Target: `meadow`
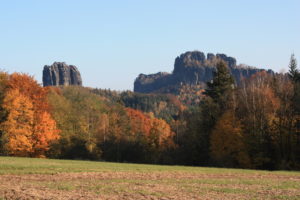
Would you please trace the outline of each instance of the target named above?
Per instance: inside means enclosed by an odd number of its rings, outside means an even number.
[[[84,161],[29,158],[5,157],[0,157],[0,199],[300,199],[300,172],[247,170],[215,168],[153,165]]]

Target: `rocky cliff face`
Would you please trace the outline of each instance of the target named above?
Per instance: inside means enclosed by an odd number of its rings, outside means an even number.
[[[54,62],[51,66],[45,65],[43,71],[43,85],[46,86],[57,86],[61,85],[65,86],[72,85],[82,85],[82,81],[80,73],[75,65],[67,65],[66,63],[62,62]]]
[[[165,72],[159,72],[159,73],[147,75],[143,74],[140,74],[137,78],[134,84],[134,91],[142,92],[145,93],[149,93],[153,91],[156,91],[160,89],[164,86],[167,85],[172,84],[173,80],[173,78],[172,74]]]
[[[223,60],[227,64],[229,68],[231,73],[235,79],[238,85],[243,78],[248,78],[256,73],[265,70],[246,66],[238,65],[235,58],[226,56],[225,54],[216,54],[208,53],[207,56],[202,52],[199,51],[185,52],[175,59],[175,61],[173,73],[160,72],[155,74],[146,75],[141,73],[136,79],[134,83],[134,91],[143,93],[158,92],[168,92],[177,85],[187,84],[192,85],[205,85],[206,82],[212,79],[213,72],[215,69],[218,61]],[[271,70],[268,70],[268,73],[275,73]]]

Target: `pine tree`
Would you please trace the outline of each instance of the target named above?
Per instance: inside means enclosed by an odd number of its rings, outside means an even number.
[[[197,111],[191,115],[187,121],[187,131],[188,137],[185,138],[183,142],[183,151],[185,155],[185,159],[187,159],[187,163],[195,165],[208,165],[210,158],[210,154],[209,150],[211,133],[222,112],[231,108],[231,100],[233,96],[234,80],[230,73],[228,68],[224,61],[217,62],[216,71],[214,71],[212,81],[207,83],[207,88],[204,93],[208,98],[204,98],[199,107],[199,111]]]
[[[294,89],[293,102],[293,108],[296,115],[300,115],[300,73],[298,69],[297,68],[297,61],[295,58],[294,54],[292,54],[290,60],[289,68],[289,72],[288,75],[291,80],[293,84]]]
[[[292,102],[293,117],[295,120],[295,122],[293,126],[294,131],[296,134],[297,140],[295,153],[296,157],[296,159],[300,164],[300,73],[298,69],[297,68],[297,61],[295,58],[294,54],[292,54],[290,60],[289,68],[289,72],[288,74],[293,84],[293,90],[294,88]]]
[[[298,69],[297,68],[297,61],[295,58],[294,54],[292,54],[290,60],[289,68],[289,72],[288,75],[292,82],[293,82],[294,90],[294,98],[293,96],[294,109],[296,113],[296,114],[300,114],[300,73]]]
[[[221,62],[217,63],[216,70],[213,74],[213,78],[211,82],[207,82],[207,87],[209,87],[205,90],[205,94],[213,99],[215,103],[219,105],[221,110],[222,110],[228,107],[228,105],[229,101],[232,96],[232,94],[234,86],[234,79],[230,73],[228,68],[225,63],[226,62],[220,61]]]
[[[288,75],[290,79],[294,82],[296,82],[300,81],[299,79],[300,77],[300,73],[297,68],[297,60],[295,58],[294,54],[292,54],[290,59],[289,70]]]

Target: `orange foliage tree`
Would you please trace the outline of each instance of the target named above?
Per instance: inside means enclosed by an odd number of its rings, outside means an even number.
[[[129,117],[130,121],[130,125],[131,129],[130,130],[130,134],[133,135],[142,134],[147,137],[149,136],[152,124],[151,123],[151,118],[143,113],[141,111],[130,108],[126,108],[127,114]]]
[[[238,94],[240,100],[239,107],[240,115],[244,120],[245,124],[248,124],[244,127],[249,128],[249,133],[254,134],[263,135],[266,131],[265,127],[270,127],[272,123],[275,119],[277,110],[279,109],[280,103],[280,99],[276,95],[274,91],[273,84],[273,77],[269,75],[264,71],[252,76],[249,81],[244,84],[240,90],[239,95]]]
[[[241,119],[247,139],[248,150],[251,160],[252,165],[257,168],[266,168],[266,166],[272,166],[275,161],[276,157],[274,153],[275,149],[275,140],[277,136],[274,133],[274,126],[276,121],[278,121],[278,115],[277,115],[281,102],[275,92],[274,85],[274,76],[267,74],[264,70],[252,76],[249,80],[245,81],[239,90],[238,97],[237,116]]]
[[[7,142],[5,146],[10,155],[40,157],[44,157],[45,153],[48,149],[51,142],[59,138],[58,131],[56,127],[56,123],[49,114],[50,109],[47,100],[47,89],[40,86],[32,77],[25,74],[14,73],[9,76],[9,80],[7,82],[7,89],[3,106],[8,113],[8,117],[1,127]],[[27,147],[22,148],[22,150],[17,146],[23,144]]]
[[[32,143],[32,139],[33,117],[34,119],[33,112],[33,107],[32,103],[30,99],[20,93],[18,89],[14,89],[7,92],[3,102],[3,107],[8,113],[6,121],[1,124],[1,128],[4,133],[3,137],[4,149],[9,155],[20,156],[28,156],[32,153],[33,149]]]
[[[174,145],[173,140],[174,133],[172,131],[168,123],[161,119],[158,119],[147,115],[138,110],[137,110],[130,108],[126,108],[127,113],[130,119],[130,131],[131,135],[140,135],[144,137],[149,145],[152,147],[157,148],[161,148],[170,147],[170,146]]]
[[[157,147],[163,148],[174,145],[173,144],[173,140],[172,139],[174,135],[174,134],[171,129],[171,128],[167,122],[161,119],[153,118],[152,120],[150,134],[149,139],[151,143],[151,145],[155,145]]]
[[[33,155],[37,157],[44,157],[46,152],[49,148],[51,142],[56,140],[59,139],[59,134],[58,136],[59,131],[56,127],[56,123],[52,118],[48,112],[43,112],[38,115],[39,119],[38,120],[39,123],[36,123],[34,127],[33,134]]]

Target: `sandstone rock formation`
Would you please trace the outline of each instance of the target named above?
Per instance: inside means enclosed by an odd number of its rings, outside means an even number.
[[[77,85],[81,86],[82,85],[82,81],[80,73],[75,65],[68,65],[64,62],[54,62],[51,66],[45,65],[43,71],[43,85],[46,86],[57,86],[61,85],[65,86],[72,85]]]
[[[212,79],[213,72],[215,69],[218,61],[223,60],[228,66],[232,75],[233,75],[235,79],[237,84],[239,84],[242,78],[248,78],[259,71],[263,71],[265,69],[259,69],[243,65],[237,65],[236,59],[228,56],[224,54],[216,54],[208,53],[207,56],[202,52],[199,51],[185,52],[175,59],[174,69],[172,73],[161,72],[154,74],[147,75],[141,74],[137,77],[134,83],[134,91],[144,93],[157,92],[161,92],[166,93],[170,91],[170,88],[173,88],[183,84],[196,85],[201,85],[205,86],[206,82]],[[275,73],[271,70],[268,70],[267,73]]]

